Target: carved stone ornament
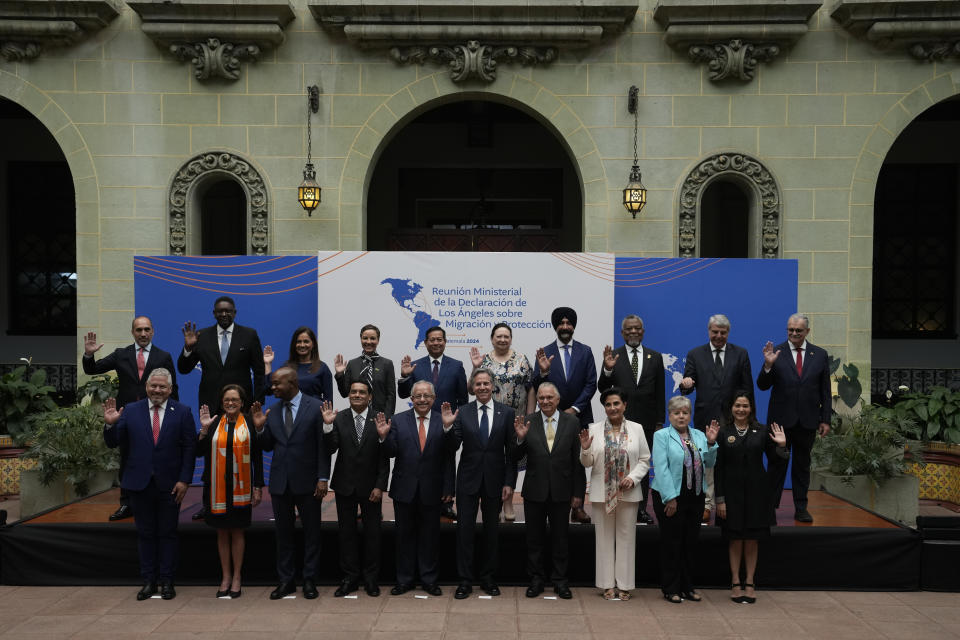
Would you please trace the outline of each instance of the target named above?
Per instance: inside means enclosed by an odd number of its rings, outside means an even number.
[[[123,4],[116,0],[0,0],[0,54],[5,60],[13,62],[31,60],[37,57],[46,49],[74,44],[87,34],[96,32],[108,25],[121,12]]]
[[[172,44],[169,47],[172,54],[182,61],[189,61],[195,66],[195,75],[200,81],[215,77],[231,80],[239,79],[240,60],[258,60],[260,53],[260,48],[254,44],[235,45],[227,42],[222,42],[216,38],[208,38],[205,42]]]
[[[780,53],[780,47],[775,44],[753,44],[744,42],[739,39],[734,39],[726,43],[719,43],[711,45],[695,45],[690,47],[689,54],[692,61],[699,62],[708,61],[709,77],[711,81],[719,81],[728,78],[734,78],[747,81],[752,80],[759,62],[766,62],[771,60]]]
[[[185,255],[187,251],[187,210],[190,191],[197,181],[214,173],[227,173],[233,175],[243,186],[247,194],[250,213],[250,250],[252,255],[265,255],[268,250],[268,207],[267,194],[263,179],[257,171],[243,159],[235,154],[224,152],[208,152],[194,157],[182,166],[175,176],[169,192],[169,250],[171,255]]]
[[[485,45],[476,40],[470,40],[464,45],[444,45],[440,44],[423,46],[395,47],[390,50],[391,57],[400,64],[421,64],[430,61],[448,65],[452,81],[461,82],[473,77],[486,82],[491,82],[496,79],[496,69],[499,61],[517,61],[524,65],[542,64],[551,62],[557,58],[557,48],[513,45]]]
[[[933,62],[938,62],[950,58],[960,58],[960,2],[931,0],[836,0],[829,14],[851,33],[863,37],[880,49],[898,49],[905,50],[916,59]]]
[[[744,154],[732,153],[721,153],[709,157],[699,163],[687,176],[680,189],[679,233],[679,257],[694,257],[697,253],[697,213],[703,190],[715,177],[724,174],[735,175],[752,186],[759,206],[761,238],[761,258],[778,258],[779,247],[781,201],[778,187],[770,171],[757,160]]]
[[[941,62],[951,57],[960,58],[960,40],[950,42],[936,42],[914,43],[909,50],[912,56],[918,59],[933,62]]]

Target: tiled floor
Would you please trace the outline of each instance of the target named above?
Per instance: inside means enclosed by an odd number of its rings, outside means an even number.
[[[268,600],[268,587],[249,587],[237,601],[215,599],[215,587],[180,587],[176,600],[135,601],[136,589],[125,587],[0,587],[0,638],[146,638],[157,639],[192,638],[229,640],[283,638],[336,640],[391,639],[552,640],[602,638],[622,640],[637,638],[710,638],[807,639],[960,638],[960,594],[917,592],[900,593],[760,591],[756,605],[732,604],[726,591],[704,591],[704,602],[675,605],[664,601],[657,590],[637,590],[630,602],[606,602],[592,589],[575,589],[572,601],[525,598],[522,589],[504,588],[502,597],[456,601],[449,586],[442,597],[416,598],[420,592],[374,598],[334,599],[332,588],[322,588],[319,600]]]

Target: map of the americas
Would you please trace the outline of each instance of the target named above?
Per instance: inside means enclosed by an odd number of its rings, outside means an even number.
[[[426,330],[434,326],[441,326],[441,321],[434,318],[424,310],[423,297],[420,295],[423,289],[422,285],[409,279],[399,278],[386,278],[379,284],[391,286],[391,294],[396,304],[412,314],[412,321],[417,330],[414,349],[418,348],[425,339]]]

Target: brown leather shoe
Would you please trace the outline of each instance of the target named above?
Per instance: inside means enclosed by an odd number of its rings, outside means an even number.
[[[587,514],[583,508],[572,508],[570,517],[571,521],[583,524],[587,524],[591,522],[591,517]]]

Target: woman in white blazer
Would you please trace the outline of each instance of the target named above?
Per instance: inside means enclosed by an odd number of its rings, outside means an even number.
[[[612,387],[601,393],[601,401],[606,412],[607,420],[591,424],[588,430],[581,431],[581,448],[580,461],[586,467],[592,467],[589,499],[591,500],[596,542],[596,586],[603,590],[604,599],[628,600],[635,585],[635,562],[636,520],[639,502],[643,499],[640,483],[649,469],[650,451],[641,425],[624,419],[625,408],[624,393],[617,387]]]

